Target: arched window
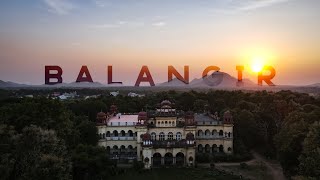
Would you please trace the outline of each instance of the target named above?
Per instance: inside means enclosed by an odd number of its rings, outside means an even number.
[[[115,144],[113,147],[114,150],[117,150],[118,148],[117,144],[116,146]]]
[[[151,140],[156,140],[156,134],[157,133],[153,132],[151,134]]]
[[[213,137],[214,136],[217,136],[218,134],[217,130],[214,129],[212,132]]]
[[[105,134],[104,132],[102,138],[105,139]]]
[[[210,136],[210,130],[207,129],[205,132],[205,136]]]
[[[212,149],[213,154],[214,153],[218,152],[218,148],[216,144],[213,144]]]
[[[174,133],[170,132],[168,134],[168,140],[173,140],[173,134]]]
[[[177,140],[181,140],[182,138],[182,134],[179,132],[177,132],[176,137]]]
[[[120,148],[120,152],[123,153],[125,153],[125,146],[123,144]]]
[[[231,137],[231,133],[229,131],[228,136],[229,137]]]
[[[203,136],[203,131],[201,130],[198,131],[198,136]]]
[[[106,137],[110,137],[110,131],[107,131],[106,136]]]
[[[124,137],[126,133],[125,132],[123,129],[121,132],[121,136]]]
[[[220,145],[219,148],[219,152],[224,152],[224,150],[223,145]]]
[[[232,148],[230,147],[228,147],[228,151],[231,152],[232,150]]]
[[[159,140],[161,141],[165,140],[165,135],[162,131],[159,135]]]
[[[130,130],[128,131],[129,137],[133,137],[133,133],[132,130]]]
[[[118,131],[114,130],[113,132],[113,136],[116,137],[118,137]]]
[[[220,130],[219,132],[219,136],[223,136],[223,130]]]

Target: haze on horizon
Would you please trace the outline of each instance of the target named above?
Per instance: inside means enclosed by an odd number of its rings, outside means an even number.
[[[44,65],[58,65],[62,67],[64,72],[63,77],[64,82],[74,82],[82,65],[87,65],[94,81],[107,83],[107,65],[113,65],[113,71],[114,81],[123,81],[124,85],[134,85],[142,65],[148,66],[156,84],[167,80],[167,66],[172,65],[182,74],[184,65],[190,65],[190,81],[194,78],[199,78],[206,67],[212,65],[220,67],[222,71],[236,77],[236,65],[249,65],[253,57],[261,57],[266,59],[267,64],[273,66],[277,73],[273,82],[277,84],[306,85],[320,82],[320,1],[316,0],[205,0],[198,1],[192,0],[76,0],[38,0],[32,1],[18,0],[0,1],[0,80],[31,84],[44,84]],[[246,68],[244,77],[256,82],[256,75]]]

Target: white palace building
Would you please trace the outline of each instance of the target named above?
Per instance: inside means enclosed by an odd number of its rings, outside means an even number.
[[[176,110],[173,103],[165,99],[155,111],[141,112],[137,114],[121,114],[117,112],[117,107],[112,105],[109,113],[99,112],[97,115],[97,123],[98,133],[100,136],[99,145],[106,147],[110,158],[116,161],[125,163],[135,160],[144,162],[145,168],[164,166],[193,166],[195,162],[196,153],[220,153],[231,154],[233,151],[233,120],[230,112],[226,110],[222,118],[218,117],[218,113],[212,114],[209,113],[197,114],[190,111],[186,112]]]

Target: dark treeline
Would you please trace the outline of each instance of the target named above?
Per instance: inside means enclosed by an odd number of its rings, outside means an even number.
[[[78,99],[63,101],[47,98],[45,92],[31,91],[25,92],[21,91],[16,92],[0,91],[0,150],[1,154],[0,171],[2,179],[105,179],[114,174],[113,163],[108,160],[106,149],[97,145],[98,138],[95,126],[96,113],[100,111],[108,111],[112,104],[116,105],[121,113],[134,113],[144,110],[153,110],[160,101],[167,99],[175,103],[176,108],[186,111],[191,110],[198,113],[207,111],[222,113],[228,109],[232,112],[234,119],[234,156],[243,156],[253,149],[270,158],[279,160],[287,176],[320,177],[320,100],[305,94],[288,91],[272,92],[261,91],[251,92],[234,91],[184,92],[169,91],[149,93],[144,97],[130,97],[123,95],[115,97],[109,96],[108,92],[96,91],[102,95],[98,98]],[[18,93],[39,94],[37,98],[19,98],[9,97]]]

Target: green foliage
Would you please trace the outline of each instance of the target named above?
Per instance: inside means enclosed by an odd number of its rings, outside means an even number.
[[[88,121],[85,118],[80,124],[76,126],[76,127],[80,134],[80,140],[79,138],[80,143],[85,144],[92,145],[96,145],[98,141],[98,138],[96,124],[94,122]]]
[[[319,146],[319,142],[317,130],[317,125],[313,125],[320,117],[320,112],[318,108],[317,108],[312,111],[305,112],[300,110],[291,113],[287,116],[285,120],[285,124],[282,130],[276,135],[275,139],[276,145],[278,148],[279,159],[286,174],[286,175],[290,176],[299,174],[304,175],[312,176],[319,175],[319,169],[317,168],[319,164],[319,153],[317,153]]]
[[[107,177],[111,175],[112,167],[112,162],[110,162],[108,155],[107,157],[107,152],[105,148],[96,146],[86,145],[79,144],[74,150],[73,153],[72,157],[73,167],[73,178],[76,179],[106,179]]]
[[[27,127],[23,129],[21,134],[16,134],[9,126],[2,125],[0,129],[1,140],[3,137],[6,141],[1,141],[1,146],[10,146],[10,149],[6,149],[1,155],[1,161],[0,170],[3,174],[3,179],[70,179],[71,169],[71,163],[67,153],[66,147],[63,141],[58,138],[53,130],[44,130],[35,126]]]
[[[310,128],[306,138],[304,140],[303,147],[303,151],[299,159],[300,163],[299,165],[300,169],[300,173],[306,176],[311,177],[320,177],[320,126],[319,121],[313,124]]]
[[[253,147],[258,141],[259,133],[257,126],[257,122],[254,117],[254,114],[246,110],[243,110],[239,112],[239,113],[235,118],[234,123],[236,127],[235,130],[235,134],[236,132],[238,136],[244,143],[246,145],[249,147]]]

